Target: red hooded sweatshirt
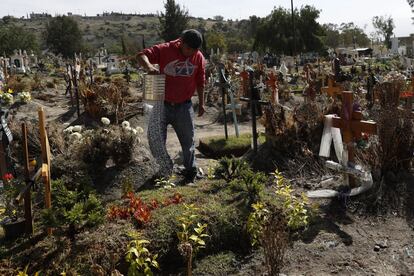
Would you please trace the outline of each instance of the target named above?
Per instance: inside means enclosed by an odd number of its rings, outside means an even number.
[[[160,68],[160,74],[166,74],[165,101],[175,103],[181,103],[190,100],[197,88],[204,88],[205,82],[205,60],[203,54],[198,50],[191,57],[186,57],[180,52],[181,39],[176,40],[153,46],[140,52],[146,55],[152,64],[159,64]]]

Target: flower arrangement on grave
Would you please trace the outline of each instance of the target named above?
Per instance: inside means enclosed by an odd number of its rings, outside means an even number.
[[[5,105],[10,105],[14,103],[13,90],[9,88],[7,92],[4,92],[0,90],[0,102]]]
[[[144,132],[141,127],[133,127],[128,121],[124,121],[121,125],[112,125],[109,119],[102,116],[101,121],[104,127],[96,129],[83,129],[82,126],[70,126],[63,131],[70,146],[72,146],[77,154],[85,163],[91,165],[97,169],[103,169],[109,159],[112,159],[116,166],[125,166],[132,160],[134,151],[137,145],[141,143],[140,137]]]
[[[18,100],[23,103],[28,103],[30,102],[32,98],[31,97],[31,93],[29,92],[22,92],[17,95],[18,96]]]

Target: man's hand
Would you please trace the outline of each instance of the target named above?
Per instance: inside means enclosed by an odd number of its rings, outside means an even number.
[[[159,70],[152,64],[149,61],[148,57],[144,54],[139,54],[137,57],[138,62],[148,73],[149,74],[159,74]]]
[[[200,117],[205,113],[205,109],[204,105],[199,105],[198,110],[198,117]]]
[[[148,73],[148,74],[152,74],[153,75],[161,73],[159,72],[159,68],[158,70],[154,65],[149,63],[146,68],[145,68]]]

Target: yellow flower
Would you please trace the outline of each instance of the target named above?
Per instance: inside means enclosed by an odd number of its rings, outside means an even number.
[[[12,94],[13,92],[13,90],[9,88],[8,91],[9,94]]]

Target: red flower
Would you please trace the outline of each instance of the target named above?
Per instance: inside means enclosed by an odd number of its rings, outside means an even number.
[[[7,181],[9,181],[13,179],[14,178],[12,174],[11,173],[7,173],[3,176],[3,180],[4,179]]]

